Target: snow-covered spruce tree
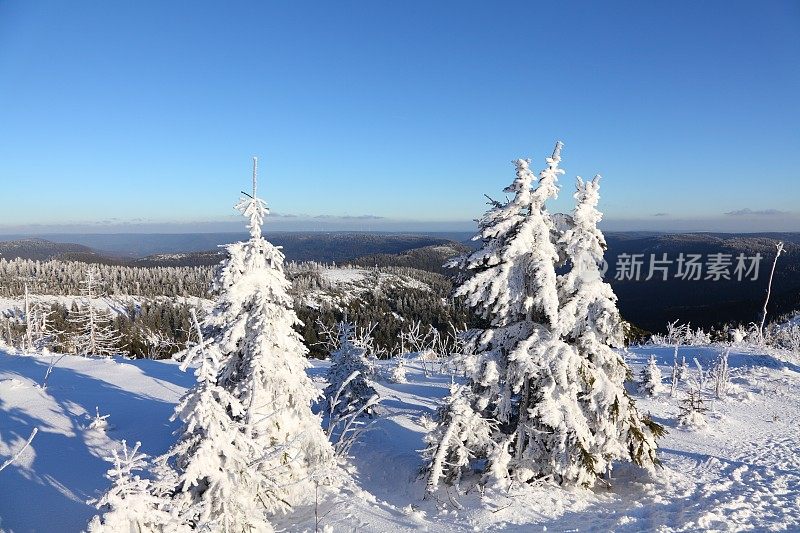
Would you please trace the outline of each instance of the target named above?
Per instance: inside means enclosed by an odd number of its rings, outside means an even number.
[[[311,412],[311,405],[320,395],[305,371],[308,365],[306,358],[307,350],[294,328],[299,322],[288,293],[290,284],[284,273],[284,254],[261,236],[261,227],[268,210],[264,201],[257,197],[256,180],[256,161],[254,157],[253,194],[241,200],[236,206],[249,220],[250,240],[227,245],[228,256],[221,264],[214,283],[218,295],[214,308],[206,317],[204,323],[209,334],[209,341],[219,352],[221,367],[219,381],[243,407],[233,418],[243,426],[245,434],[255,441],[260,453],[252,459],[264,483],[263,492],[269,496],[263,503],[268,512],[276,512],[306,501],[314,492],[313,474],[332,463],[333,451],[322,429],[320,418]]]
[[[114,330],[110,313],[106,310],[96,308],[93,301],[97,296],[102,281],[95,266],[89,265],[86,270],[86,277],[81,283],[81,288],[83,300],[77,313],[70,317],[70,322],[75,323],[78,331],[72,343],[75,347],[78,354],[86,356],[109,356],[119,353],[118,345],[120,340],[118,333]]]
[[[243,406],[231,392],[217,383],[221,355],[218,344],[205,341],[193,311],[192,316],[199,343],[188,350],[182,364],[184,370],[190,365],[196,366],[196,383],[178,403],[173,419],[179,419],[183,424],[181,436],[177,444],[160,459],[156,473],[158,482],[153,491],[157,496],[171,498],[173,511],[196,530],[223,531],[270,531],[264,503],[279,497],[253,464],[263,451],[244,429],[240,417],[244,410]]]
[[[663,390],[662,379],[662,374],[654,355],[651,355],[646,366],[642,369],[639,384],[639,389],[651,396],[653,396],[659,393]]]
[[[558,328],[564,340],[575,347],[583,362],[582,371],[589,373],[582,377],[581,403],[592,437],[592,445],[587,451],[592,458],[584,464],[588,476],[598,476],[609,470],[612,462],[622,459],[647,467],[658,464],[655,438],[663,433],[662,427],[639,414],[632,399],[625,389],[624,382],[633,376],[620,353],[613,349],[623,347],[624,325],[616,305],[617,298],[609,284],[603,281],[600,269],[606,244],[602,233],[597,226],[603,216],[598,210],[600,177],[596,176],[593,180],[584,182],[579,176],[576,183],[576,206],[572,214],[570,227],[562,234],[561,243],[570,267],[568,272],[559,277],[560,306]]]
[[[165,509],[162,501],[150,493],[150,481],[133,472],[147,469],[147,456],[139,452],[140,442],[129,450],[125,440],[122,440],[122,454],[112,449],[112,456],[107,459],[114,464],[106,476],[114,483],[107,493],[97,501],[97,509],[105,509],[103,516],[95,516],[88,525],[89,533],[173,533],[189,532],[190,528]]]
[[[327,374],[328,385],[324,392],[332,416],[340,416],[344,414],[360,411],[377,393],[368,377],[371,373],[370,365],[365,348],[354,343],[354,326],[346,322],[340,322],[338,326],[338,347],[331,355],[331,365]],[[372,408],[366,408],[363,414],[372,415]],[[335,397],[337,405],[331,405]],[[351,378],[354,373],[358,374]]]
[[[538,186],[532,191],[535,176],[529,169],[529,161],[520,159],[515,162],[517,178],[505,191],[515,195],[505,203],[493,201],[492,207],[479,221],[482,248],[468,256],[460,265],[475,272],[455,291],[491,325],[473,339],[474,348],[464,361],[471,387],[455,390],[467,397],[458,406],[468,405],[482,416],[483,424],[496,424],[500,431],[494,431],[491,449],[471,450],[475,456],[488,458],[488,472],[495,478],[512,476],[521,482],[550,475],[559,482],[590,482],[584,473],[591,468],[592,436],[579,399],[583,391],[582,382],[589,371],[574,347],[560,340],[557,326],[559,311],[558,291],[555,265],[559,259],[555,244],[555,227],[544,203],[558,194],[557,177],[564,172],[558,167],[562,145],[559,141],[540,176]],[[459,454],[457,448],[470,443],[445,440],[436,445],[429,447],[429,490],[435,490],[439,478],[458,477],[449,470],[465,468],[463,464],[452,465],[444,459]],[[446,426],[455,419],[444,412],[439,423]],[[434,430],[448,435],[446,428]]]

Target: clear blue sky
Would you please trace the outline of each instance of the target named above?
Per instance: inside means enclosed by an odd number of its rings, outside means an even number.
[[[565,141],[563,191],[553,210],[570,209],[573,175],[604,174],[602,207],[612,228],[800,230],[800,5],[797,1],[557,2],[382,1],[268,2],[145,2],[0,0],[0,229],[25,229],[34,224],[126,229],[138,224],[163,229],[174,223],[231,221],[238,190],[248,187],[250,156],[260,155],[265,197],[276,214],[313,216],[320,227],[372,214],[375,227],[465,227],[484,210],[483,193],[495,195],[514,178],[511,158],[532,157],[538,170],[556,139]],[[174,227],[208,229],[210,224]],[[275,222],[291,226],[291,216]]]

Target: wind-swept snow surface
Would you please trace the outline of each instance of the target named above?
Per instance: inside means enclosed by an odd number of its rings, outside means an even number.
[[[664,469],[654,477],[632,466],[620,464],[614,471],[611,487],[561,489],[550,485],[514,486],[508,494],[482,490],[467,476],[459,487],[425,500],[425,482],[419,476],[429,419],[447,396],[452,377],[427,361],[428,377],[420,362],[407,361],[406,383],[379,382],[374,386],[382,399],[373,429],[351,451],[353,481],[334,497],[321,499],[319,507],[320,527],[331,526],[334,531],[443,531],[502,530],[506,531],[563,530],[633,531],[760,530],[799,530],[800,519],[800,365],[771,356],[733,349],[729,355],[730,381],[724,400],[705,395],[708,425],[702,430],[678,427],[679,404],[698,377],[695,364],[672,398],[666,383],[675,350],[671,347],[644,347],[631,350],[626,356],[636,375],[653,354],[665,377],[665,391],[649,398],[629,387],[639,409],[667,427],[669,433],[659,442]],[[0,353],[0,461],[17,451],[35,426],[40,432],[17,461],[0,473],[0,529],[10,531],[81,531],[97,511],[85,501],[101,496],[109,487],[105,457],[125,439],[130,443],[142,441],[142,452],[152,456],[163,453],[174,440],[175,425],[168,421],[177,400],[194,379],[191,371],[184,373],[175,364],[155,361],[96,360],[67,356],[55,367],[44,390],[38,387],[51,358]],[[314,531],[315,510],[313,506],[299,507],[274,521],[275,530]],[[697,358],[704,369],[711,369],[724,347],[680,347],[678,357]],[[328,362],[316,362],[308,371],[318,388],[324,388]],[[89,429],[96,414],[109,415],[105,429]],[[385,362],[379,370],[388,373],[392,362]]]

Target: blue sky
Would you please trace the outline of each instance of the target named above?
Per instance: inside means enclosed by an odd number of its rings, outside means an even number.
[[[557,138],[565,141],[563,190],[552,210],[570,210],[573,176],[603,174],[602,205],[610,229],[800,231],[800,4],[794,1],[600,2],[339,1],[335,2],[60,2],[0,0],[0,232],[71,231],[203,231],[241,226],[232,209],[239,191],[248,186],[251,155],[260,155],[263,193],[276,215],[271,223],[278,229],[468,229],[485,208],[483,193],[496,196],[513,178],[512,158],[531,157],[539,169]]]

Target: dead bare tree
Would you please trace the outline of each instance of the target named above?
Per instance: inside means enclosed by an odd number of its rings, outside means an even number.
[[[784,243],[779,241],[776,245],[777,252],[774,259],[769,278],[766,297],[763,309],[761,322],[759,328],[759,335],[760,343],[764,344],[764,327],[767,316],[767,308],[771,293],[771,288],[777,261],[784,250]]]

